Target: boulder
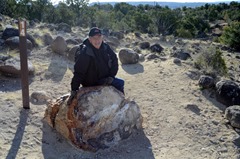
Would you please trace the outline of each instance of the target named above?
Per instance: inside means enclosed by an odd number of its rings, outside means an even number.
[[[226,105],[226,106],[239,105],[240,105],[240,88],[238,84],[233,81],[229,80],[222,80],[216,83],[216,96],[218,101]]]
[[[76,52],[79,47],[79,45],[77,45],[73,46],[73,47],[69,49],[68,54],[68,59],[71,61],[75,62],[75,56]]]
[[[200,88],[205,89],[211,88],[214,87],[214,79],[210,76],[209,76],[204,75],[200,76],[200,78],[198,82]]]
[[[110,36],[113,36],[120,40],[121,39],[125,38],[124,37],[124,33],[120,32],[114,32],[114,31],[110,33]]]
[[[182,60],[186,60],[192,57],[191,56],[188,52],[186,52],[182,51],[184,50],[174,50],[173,53],[172,52],[170,56],[173,57],[178,58]]]
[[[86,87],[80,88],[77,94],[70,105],[67,105],[67,100],[70,95],[65,95],[61,97],[56,100],[49,103],[45,113],[44,121],[45,121],[53,128],[54,128],[62,135],[72,143],[75,147],[86,150],[91,151],[96,151],[100,149],[104,149],[112,146],[118,144],[122,140],[128,138],[130,135],[135,134],[134,132],[142,128],[142,117],[138,105],[134,101],[130,101],[124,98],[124,95],[112,86],[99,86],[95,87]]]
[[[11,27],[7,27],[3,32],[2,37],[2,39],[6,40],[12,37],[18,37],[19,35],[19,30]],[[33,47],[36,47],[37,45],[35,40],[31,35],[27,33],[26,38],[32,43]]]
[[[119,60],[120,60],[122,64],[134,64],[138,63],[139,59],[139,55],[135,52],[133,50],[127,49],[121,49],[119,53]]]
[[[5,44],[9,46],[10,49],[18,49],[19,47],[20,41],[19,36],[16,36],[8,38],[5,42]],[[27,39],[26,41],[27,43],[27,48],[28,50],[32,50],[33,49],[33,45],[32,42]]]
[[[53,41],[53,39],[50,33],[45,33],[42,37],[44,45],[47,46],[47,45],[51,45],[51,44]]]
[[[229,119],[230,124],[234,127],[236,128],[240,128],[240,105],[234,105],[232,106],[231,106],[227,108],[226,108],[225,113],[225,117],[228,121]]]
[[[51,46],[52,51],[61,55],[63,55],[67,49],[67,44],[63,37],[59,36],[57,36],[52,43]]]
[[[140,44],[140,48],[143,49],[148,49],[150,47],[150,43],[148,42],[141,42]]]
[[[0,72],[1,72],[5,75],[15,77],[19,77],[21,73],[21,66],[20,59],[16,58],[10,58],[0,63]],[[28,60],[28,70],[30,75],[32,75],[34,73],[35,69],[32,63]]]
[[[160,44],[155,44],[151,46],[150,45],[150,50],[153,52],[161,53],[164,49]]]
[[[63,31],[68,33],[72,32],[71,26],[65,23],[60,23],[59,25],[58,23],[57,30],[59,31]]]
[[[50,99],[49,95],[44,91],[35,91],[31,94],[31,98],[32,102],[36,104],[39,103],[39,104],[46,103],[48,99]]]
[[[66,43],[69,45],[76,45],[80,43],[77,41],[77,40],[69,38],[69,39],[66,40]]]

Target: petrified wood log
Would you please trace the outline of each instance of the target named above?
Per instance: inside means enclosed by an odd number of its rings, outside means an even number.
[[[142,128],[142,118],[139,107],[134,101],[130,101],[124,98],[124,95],[113,87],[111,86],[100,86],[98,87],[91,87],[81,88],[78,92],[77,96],[75,97],[70,105],[67,105],[67,100],[69,95],[62,96],[55,101],[49,103],[45,113],[45,119],[50,126],[54,128],[78,148],[91,151],[96,151],[100,149],[104,149],[116,144],[121,140],[127,138],[136,130]]]

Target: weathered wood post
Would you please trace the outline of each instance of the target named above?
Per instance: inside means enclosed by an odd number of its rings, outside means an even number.
[[[29,102],[29,91],[28,74],[28,68],[27,51],[27,46],[26,29],[26,21],[24,20],[20,20],[19,18],[19,36],[20,44],[19,42],[20,53],[21,71],[21,78],[22,94],[23,108],[26,109],[30,109]]]

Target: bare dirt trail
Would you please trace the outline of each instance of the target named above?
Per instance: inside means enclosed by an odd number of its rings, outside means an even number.
[[[99,159],[186,159],[207,159],[227,158],[238,159],[238,153],[237,144],[239,136],[232,128],[227,126],[223,116],[223,112],[224,106],[214,100],[208,92],[200,90],[197,84],[196,76],[187,63],[182,63],[182,65],[177,65],[173,63],[173,59],[167,57],[165,61],[159,60],[146,61],[132,65],[120,65],[119,72],[117,76],[124,79],[126,83],[125,89],[126,97],[134,100],[140,107],[143,118],[143,131],[138,132],[137,135],[121,142],[117,145],[109,149],[101,150],[96,153],[86,152],[76,149],[71,145],[62,137],[42,121],[46,107],[46,104],[38,105],[31,103],[31,110],[22,110],[21,91],[20,80],[1,77],[0,102],[0,158],[26,158],[37,159],[41,158],[52,159],[58,158],[69,159],[90,159],[94,158]],[[36,74],[30,81],[30,92],[42,90],[46,91],[52,99],[56,98],[70,91],[70,83],[72,75],[71,71],[73,64],[64,58],[54,54],[45,48],[33,52],[29,57],[36,67]]]

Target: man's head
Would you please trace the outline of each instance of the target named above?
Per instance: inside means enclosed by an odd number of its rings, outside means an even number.
[[[103,39],[102,33],[100,29],[96,27],[94,27],[90,29],[89,34],[89,40],[92,45],[96,48],[99,49],[101,46]]]

